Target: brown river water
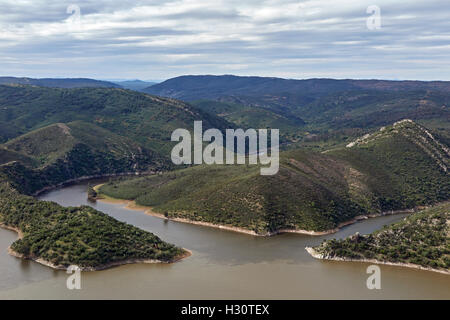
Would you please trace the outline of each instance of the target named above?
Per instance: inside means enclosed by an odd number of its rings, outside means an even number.
[[[8,255],[7,248],[17,237],[17,233],[0,228],[0,299],[193,299],[450,299],[450,276],[437,273],[406,268],[381,265],[381,290],[369,290],[366,285],[368,264],[355,262],[335,262],[316,260],[305,251],[305,247],[319,244],[325,239],[346,237],[358,231],[363,234],[372,232],[387,224],[403,219],[405,214],[368,219],[346,227],[333,235],[313,236],[294,234],[285,234],[266,238],[247,235],[206,227],[175,222],[165,222],[161,219],[147,215],[142,211],[125,209],[123,205],[98,202],[94,204],[87,202],[86,197],[87,182],[52,191],[41,196],[42,200],[54,201],[64,206],[90,205],[118,219],[154,233],[164,240],[186,248],[193,252],[192,256],[176,263],[167,265],[153,264],[126,265],[102,271],[81,273],[81,290],[68,290],[66,286],[67,274],[63,271],[56,271],[32,261],[25,261]]]

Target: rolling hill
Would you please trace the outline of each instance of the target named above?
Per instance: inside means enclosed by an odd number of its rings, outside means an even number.
[[[22,258],[34,260],[47,266],[59,269],[65,269],[71,265],[76,265],[86,271],[99,270],[127,263],[157,262],[170,263],[189,255],[186,251],[163,241],[153,234],[119,221],[88,206],[65,208],[53,202],[41,201],[19,193],[0,175],[0,227],[10,229],[19,233],[19,239],[10,246],[9,251],[12,255]]]
[[[440,130],[442,135],[448,136],[450,117],[450,82],[436,81],[432,82],[412,81],[354,80],[315,79],[303,80],[292,80],[276,78],[252,77],[240,77],[228,76],[185,76],[174,78],[150,87],[145,91],[153,94],[185,100],[207,112],[225,119],[235,124],[256,128],[273,127],[278,126],[285,141],[303,147],[312,147],[320,149],[334,145],[338,145],[369,131],[405,118],[409,118],[433,129]]]
[[[172,145],[170,141],[171,133],[178,128],[191,129],[195,120],[202,120],[204,128],[217,128],[222,129],[230,127],[229,123],[223,119],[197,109],[183,102],[171,99],[152,96],[134,91],[114,88],[78,88],[72,89],[48,88],[18,85],[0,86],[0,142],[4,142],[36,129],[56,123],[66,123],[79,120],[96,124],[119,135],[126,136],[153,150],[167,154],[170,150]]]
[[[408,209],[447,200],[450,193],[450,183],[448,169],[450,156],[448,147],[436,139],[429,130],[409,120],[399,122],[344,147],[323,153],[301,150],[292,150],[282,154],[279,173],[273,176],[260,176],[258,166],[200,166],[155,176],[114,181],[101,187],[99,192],[111,197],[136,201],[138,205],[151,206],[152,210],[171,218],[178,218],[242,228],[260,234],[270,234],[285,230],[328,231],[360,215],[377,214],[387,211]]]
[[[124,81],[114,81],[114,83],[125,89],[128,89],[138,91],[143,91],[148,87],[156,84],[156,82],[151,82],[139,80],[128,80]]]
[[[188,101],[203,99],[210,99],[215,100],[221,97],[230,96],[247,96],[251,97],[268,95],[273,96],[283,94],[310,95],[313,97],[338,92],[364,90],[395,91],[407,91],[428,90],[450,92],[450,82],[440,81],[432,81],[428,82],[420,81],[398,81],[376,80],[351,80],[317,79],[298,80],[267,77],[242,77],[230,75],[215,76],[211,75],[188,76],[190,75],[173,78],[147,88],[146,92],[157,95],[170,97]]]

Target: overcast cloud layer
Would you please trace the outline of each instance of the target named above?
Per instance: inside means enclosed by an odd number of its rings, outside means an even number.
[[[406,0],[402,1],[372,0],[368,1],[344,0],[268,0],[187,0],[165,1],[88,0],[84,1],[0,0],[0,75],[40,77],[86,77],[108,79],[128,78],[163,79],[185,74],[226,74],[272,76],[291,78],[310,78],[315,77],[450,80],[450,4],[448,0]],[[371,14],[366,12],[369,5],[377,5],[381,10],[381,29],[370,31],[365,22]],[[81,8],[78,19],[77,8]]]

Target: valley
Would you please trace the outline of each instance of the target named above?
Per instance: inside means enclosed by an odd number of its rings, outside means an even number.
[[[320,236],[334,233],[349,224],[367,218],[402,212],[412,212],[447,201],[450,193],[447,107],[449,97],[445,83],[409,83],[331,81],[319,79],[298,83],[293,87],[297,92],[293,103],[279,102],[260,93],[279,95],[278,79],[257,79],[245,99],[241,96],[243,79],[238,78],[238,85],[218,96],[214,94],[215,81],[211,81],[205,95],[201,89],[187,88],[200,96],[180,96],[188,102],[115,87],[83,87],[67,88],[68,84],[42,86],[11,83],[0,85],[0,136],[3,142],[0,146],[0,221],[4,227],[20,232],[22,238],[11,244],[11,253],[58,268],[76,264],[89,271],[130,262],[173,262],[189,255],[189,251],[165,242],[152,233],[140,230],[87,207],[66,208],[54,203],[41,202],[32,197],[67,184],[100,177],[109,177],[107,181],[89,194],[91,200],[103,197],[134,202],[138,208],[149,207],[150,213],[171,222],[184,222],[261,236],[292,233]],[[170,151],[174,144],[170,139],[171,131],[183,127],[192,132],[194,121],[202,120],[204,130],[211,128],[280,128],[282,149],[279,172],[272,176],[260,176],[261,165],[211,165],[175,166],[170,159]],[[445,251],[436,266],[449,269]],[[413,120],[404,120],[404,115],[411,115]],[[167,82],[150,87],[165,87]]]

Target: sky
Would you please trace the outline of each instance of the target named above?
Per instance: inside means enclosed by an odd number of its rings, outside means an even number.
[[[265,76],[300,79],[319,78],[450,80],[450,2],[446,0],[359,0],[182,0],[166,1],[88,0],[84,1],[0,0],[0,76],[54,77],[84,77],[100,79],[126,79],[163,80],[185,74],[228,74]]]

